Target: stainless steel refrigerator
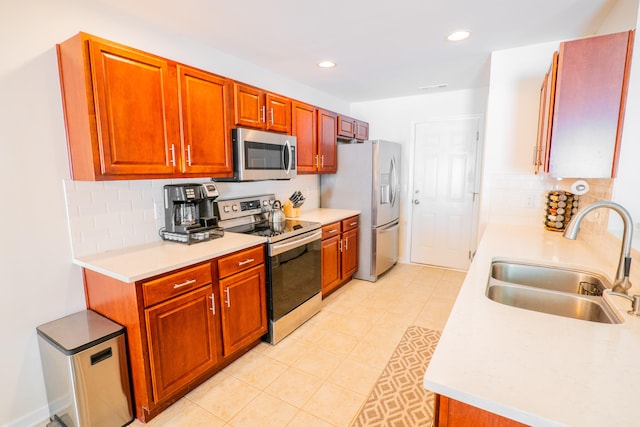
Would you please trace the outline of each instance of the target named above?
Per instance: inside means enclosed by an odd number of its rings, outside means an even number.
[[[401,145],[393,142],[377,140],[362,143],[338,144],[338,173],[321,175],[321,208],[352,209],[361,211],[359,237],[359,268],[353,277],[370,281],[376,281],[379,275],[391,268],[398,260],[399,241],[399,204],[400,182],[400,163]]]

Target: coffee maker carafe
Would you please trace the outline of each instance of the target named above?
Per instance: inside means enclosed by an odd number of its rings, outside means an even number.
[[[222,230],[217,227],[217,219],[214,213],[214,207],[213,203],[219,194],[216,185],[212,182],[201,184],[173,184],[164,186],[164,200],[165,226],[160,233],[163,239],[187,243],[205,241],[222,235]]]

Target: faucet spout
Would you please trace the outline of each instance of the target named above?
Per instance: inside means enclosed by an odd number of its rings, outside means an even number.
[[[628,211],[622,206],[614,202],[608,201],[598,201],[587,206],[583,209],[574,217],[569,222],[563,234],[564,237],[573,240],[577,238],[578,232],[582,221],[585,216],[594,209],[603,208],[608,208],[618,213],[622,219],[624,226],[622,242],[619,261],[615,278],[613,290],[624,294],[628,294],[628,290],[632,285],[629,280],[629,276],[631,261],[631,249],[633,229],[633,224],[632,219]]]

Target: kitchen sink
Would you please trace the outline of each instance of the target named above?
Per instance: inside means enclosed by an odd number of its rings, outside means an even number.
[[[491,277],[496,280],[543,289],[553,290],[571,293],[586,295],[601,296],[604,289],[611,288],[611,284],[604,276],[597,274],[580,270],[533,264],[509,261],[495,260],[491,266]]]
[[[574,269],[568,269],[552,266],[533,264],[503,260],[493,260],[491,267],[491,273],[486,290],[486,296],[495,302],[519,308],[582,320],[613,324],[620,324],[622,320],[617,313],[602,297],[602,292],[611,286],[610,282],[604,277],[598,274]]]

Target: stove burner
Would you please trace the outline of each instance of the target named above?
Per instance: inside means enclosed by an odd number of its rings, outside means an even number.
[[[303,221],[287,219],[284,223],[271,223],[267,220],[240,225],[225,229],[229,232],[231,232],[254,235],[269,238],[273,238],[277,236],[289,237],[303,231],[309,231],[318,228],[316,223],[312,223],[307,221]]]

